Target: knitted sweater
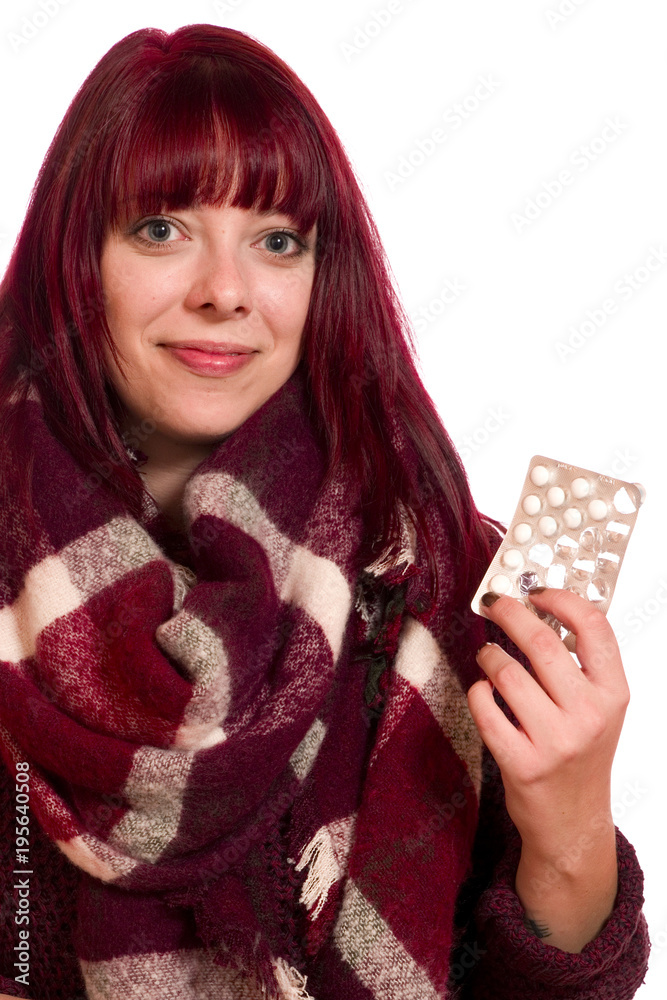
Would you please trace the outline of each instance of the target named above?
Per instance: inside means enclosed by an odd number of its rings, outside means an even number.
[[[449,994],[452,1000],[612,1000],[625,1000],[634,996],[645,975],[649,946],[646,922],[641,911],[643,879],[634,850],[618,830],[619,889],[613,913],[600,933],[580,954],[566,953],[540,940],[523,924],[523,910],[513,887],[520,850],[520,838],[506,812],[500,771],[488,753],[484,762],[480,815],[471,875],[463,886],[452,885],[451,892],[457,896],[458,944],[451,957]],[[74,948],[77,888],[81,874],[50,841],[30,815],[29,923],[16,924],[17,913],[26,911],[21,901],[21,874],[14,874],[15,823],[14,779],[0,763],[0,992],[36,1000],[85,1000],[86,994]],[[29,926],[29,975],[17,983],[20,930]],[[175,535],[167,546],[172,557],[186,563],[186,554]],[[416,830],[414,850],[428,850],[429,830]],[[298,892],[289,893],[289,879],[285,879],[287,910],[298,907]],[[343,981],[326,992],[343,1000],[347,992]],[[506,646],[514,656],[517,652],[499,630],[490,637]],[[316,977],[310,972],[308,987],[317,998]],[[277,859],[285,871],[291,859]]]

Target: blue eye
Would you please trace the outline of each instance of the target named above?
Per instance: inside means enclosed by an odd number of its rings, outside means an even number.
[[[135,241],[148,249],[169,251],[171,243],[178,238],[179,230],[174,222],[166,218],[156,217],[147,220],[136,225],[130,232]],[[139,234],[146,232],[148,239]]]
[[[171,224],[162,219],[155,219],[146,224],[144,228],[147,230],[150,239],[156,242],[164,242],[168,240],[171,228]]]
[[[294,258],[302,256],[308,249],[306,242],[296,233],[291,232],[287,230],[277,230],[264,237],[264,246],[270,253],[276,256]]]
[[[267,237],[266,240],[268,247],[273,253],[282,254],[288,249],[290,237],[285,232],[274,232]]]

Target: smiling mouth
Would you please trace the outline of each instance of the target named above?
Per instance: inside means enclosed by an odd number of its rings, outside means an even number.
[[[225,342],[190,341],[192,342],[185,342],[165,343],[161,345],[170,349],[181,350],[194,350],[209,355],[225,355],[229,356],[244,355],[256,353],[255,349],[250,348],[243,345]]]
[[[220,350],[221,345],[186,346],[167,344],[163,344],[170,355],[179,363],[191,372],[197,375],[216,377],[230,376],[247,365],[257,352],[253,350]]]

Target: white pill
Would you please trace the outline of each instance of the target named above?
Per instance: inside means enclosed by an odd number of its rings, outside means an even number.
[[[541,508],[541,504],[539,498],[535,495],[529,495],[524,498],[522,506],[525,513],[531,516],[533,516],[538,513]]]
[[[607,516],[608,508],[606,503],[600,499],[595,499],[588,504],[588,512],[591,518],[596,521],[601,521]]]
[[[511,589],[511,582],[509,578],[502,574],[496,574],[490,581],[489,585],[492,592],[500,595],[508,593]]]
[[[509,569],[516,570],[522,568],[524,561],[522,554],[518,549],[508,549],[503,553],[501,560],[503,565]]]
[[[558,528],[556,520],[550,516],[545,516],[539,519],[539,527],[542,534],[546,537],[550,537],[554,535]]]
[[[572,494],[577,499],[585,498],[590,493],[590,484],[584,477],[574,479],[571,485]]]
[[[529,524],[522,522],[513,527],[513,539],[519,544],[524,544],[529,541],[532,535],[532,530]]]
[[[564,503],[565,497],[564,491],[561,487],[555,486],[548,491],[547,496],[548,503],[553,507],[558,508]]]
[[[539,487],[543,486],[547,483],[549,476],[548,469],[542,465],[537,465],[531,470],[530,478],[533,484]]]
[[[577,528],[581,525],[582,519],[582,514],[577,508],[568,508],[563,515],[563,521],[566,527],[571,528]]]

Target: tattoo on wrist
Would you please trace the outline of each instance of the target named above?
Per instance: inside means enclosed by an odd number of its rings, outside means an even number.
[[[541,923],[526,916],[524,922],[526,927],[534,933],[538,938],[542,939],[551,935],[551,931],[545,923]]]

